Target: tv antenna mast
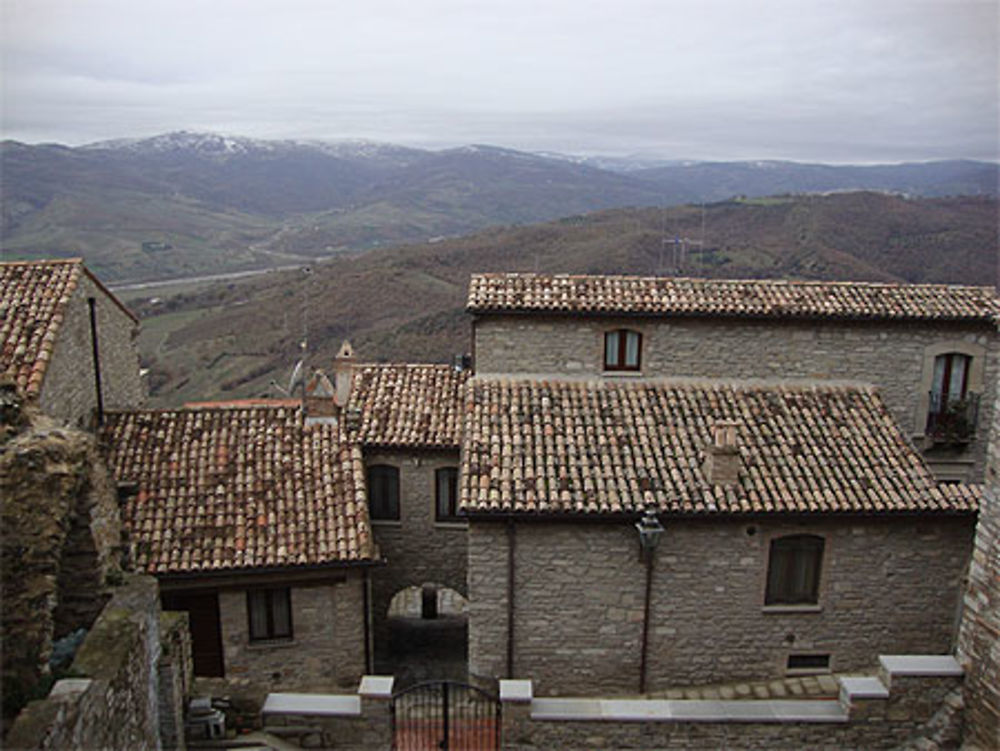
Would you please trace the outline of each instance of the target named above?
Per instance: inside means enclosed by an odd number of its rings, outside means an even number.
[[[271,379],[269,387],[287,396],[291,396],[296,386],[305,384],[302,374],[308,354],[309,321],[310,305],[310,286],[312,278],[312,267],[304,266],[300,269],[305,277],[302,288],[301,318],[302,330],[302,336],[299,344],[300,356],[293,367],[287,388],[282,387],[275,379]]]

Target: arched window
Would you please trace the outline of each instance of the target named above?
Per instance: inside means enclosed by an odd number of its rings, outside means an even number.
[[[605,333],[604,360],[604,369],[610,371],[639,371],[641,362],[641,334],[637,331],[626,329],[616,329]]]
[[[389,465],[371,465],[367,471],[369,511],[371,520],[400,520],[399,497],[399,468]]]
[[[765,600],[766,605],[818,604],[820,574],[824,547],[824,538],[815,535],[801,534],[776,538],[771,541],[768,570],[767,588]]]

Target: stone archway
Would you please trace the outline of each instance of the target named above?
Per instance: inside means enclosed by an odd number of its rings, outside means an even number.
[[[410,586],[400,590],[394,595],[385,614],[389,632],[389,648],[384,667],[395,676],[397,689],[428,680],[467,680],[468,601],[459,592],[439,584],[429,582],[418,586]]]

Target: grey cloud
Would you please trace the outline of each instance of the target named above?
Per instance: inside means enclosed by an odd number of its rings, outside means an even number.
[[[518,147],[603,152],[650,151],[673,157],[755,158],[761,156],[839,160],[915,159],[948,156],[997,158],[997,5],[976,0],[837,2],[711,0],[698,2],[576,0],[572,2],[349,1],[177,0],[5,0],[3,126],[6,137],[78,143],[98,138],[207,127],[224,132],[271,137],[366,137],[428,145],[491,142]]]

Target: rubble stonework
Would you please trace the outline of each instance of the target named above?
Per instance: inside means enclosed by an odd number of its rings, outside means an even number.
[[[110,584],[119,578],[120,525],[115,490],[92,435],[60,426],[21,403],[9,381],[3,387],[6,418],[23,427],[0,447],[0,495],[3,505],[3,678],[5,709],[14,709],[19,697],[28,698],[48,672],[53,640],[90,626],[106,601]]]
[[[431,584],[452,589],[467,597],[466,575],[467,565],[467,529],[464,521],[440,524],[435,521],[435,472],[441,467],[458,467],[458,452],[397,450],[366,452],[366,465],[389,464],[400,470],[400,522],[373,522],[374,534],[387,565],[373,575],[373,614],[376,625],[376,642],[388,643],[387,617],[392,597],[407,587]]]
[[[475,321],[476,375],[513,376],[526,373],[543,380],[549,376],[593,379],[602,376],[604,331],[627,326],[643,333],[641,375],[646,378],[797,379],[863,382],[875,384],[897,423],[908,436],[924,434],[927,411],[928,352],[948,342],[957,348],[984,353],[979,421],[981,435],[989,424],[1000,367],[995,334],[986,324],[944,324],[936,322],[862,321],[858,322],[687,318],[632,318],[612,316],[491,315]],[[964,479],[982,478],[986,442],[979,440],[941,457],[927,456],[935,466],[939,463],[959,467]]]
[[[972,517],[941,516],[934,518],[815,517],[785,520],[761,518],[696,520],[667,517],[654,564],[651,593],[647,691],[665,690],[675,686],[784,677],[789,654],[829,654],[833,671],[869,671],[880,654],[942,654],[950,651],[973,524]],[[638,556],[638,538],[631,522],[518,521],[515,526],[513,678],[532,678],[540,695],[611,695],[638,692],[645,574]],[[477,679],[506,677],[508,538],[506,522],[472,522],[469,534],[469,585],[470,589],[469,670]],[[806,532],[825,536],[827,543],[821,576],[818,606],[764,607],[769,541],[776,536]]]
[[[159,596],[155,578],[131,575],[123,586],[119,588],[90,630],[71,665],[74,677],[58,681],[47,698],[31,702],[20,714],[4,740],[4,748],[46,750],[107,748],[139,751],[161,749],[157,689],[157,668],[161,653]],[[175,704],[169,707],[176,718],[182,713],[182,707]],[[180,697],[180,692],[170,687],[169,695]]]
[[[332,692],[354,685],[365,671],[363,576],[360,568],[331,573],[330,578],[340,580],[336,583],[319,582],[290,586],[293,640],[250,642],[248,629],[247,596],[245,589],[224,590],[219,593],[219,607],[226,679],[247,679],[272,691],[286,690]]]
[[[972,558],[968,575],[968,588],[965,595],[963,618],[959,635],[958,654],[966,670],[965,687],[965,744],[968,749],[990,749],[1000,747],[1000,410],[995,408],[984,497],[981,502]]]

